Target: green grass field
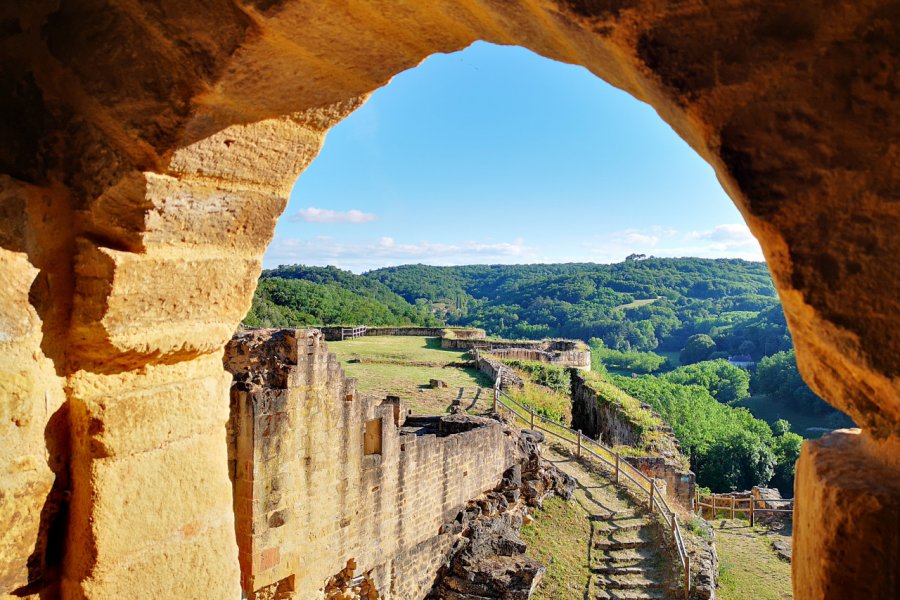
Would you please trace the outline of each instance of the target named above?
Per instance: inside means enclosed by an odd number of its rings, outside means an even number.
[[[659,298],[651,298],[649,299],[639,299],[629,303],[621,305],[616,306],[615,308],[626,310],[637,308],[651,304],[657,301]]]
[[[348,377],[357,378],[359,391],[379,396],[396,395],[416,414],[442,414],[460,394],[462,388],[462,406],[474,413],[488,412],[492,405],[491,382],[485,375],[472,368],[459,368],[447,365],[467,360],[465,351],[441,349],[439,338],[396,336],[373,336],[328,343],[329,350],[335,353]],[[428,386],[430,378],[447,382],[448,388],[432,389]]]
[[[736,403],[734,405],[748,408],[754,416],[765,421],[771,425],[779,419],[785,419],[791,423],[791,430],[807,439],[813,439],[821,437],[826,431],[838,428],[855,427],[852,421],[847,417],[827,415],[817,415],[796,411],[793,407],[773,401],[767,396],[758,395]]]
[[[680,352],[674,351],[655,351],[655,353],[663,357],[668,359],[669,368],[662,370],[664,371],[673,370],[678,367],[682,366],[680,360]]]
[[[720,563],[720,574],[718,597],[722,600],[785,600],[793,598],[791,584],[791,564],[778,557],[772,547],[772,542],[778,539],[790,539],[790,531],[774,532],[758,526],[751,528],[746,520],[711,520],[715,533],[716,547]]]

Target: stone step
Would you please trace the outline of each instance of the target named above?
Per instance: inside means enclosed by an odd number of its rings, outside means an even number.
[[[644,590],[655,589],[663,589],[663,583],[657,578],[652,579],[647,577],[634,575],[626,575],[622,576],[614,575],[599,575],[594,578],[595,584],[599,587],[605,589],[640,589]]]
[[[602,562],[612,564],[620,564],[630,562],[651,562],[659,560],[659,556],[655,549],[639,549],[628,549],[608,550],[601,552],[596,552],[592,553],[592,558],[598,562]]]
[[[607,515],[593,515],[589,517],[592,521],[604,521],[628,519],[641,518],[646,517],[648,513],[646,508],[637,507],[630,510],[624,510],[611,513]]]
[[[645,518],[633,518],[610,520],[602,522],[597,525],[597,532],[604,534],[612,534],[618,531],[631,531],[641,529],[650,525],[650,524]]]
[[[631,539],[627,540],[603,540],[594,542],[594,549],[605,551],[611,551],[627,549],[644,548],[650,547],[655,543],[651,540],[635,539]]]
[[[649,569],[643,566],[607,564],[590,568],[592,573],[600,575],[610,575],[617,576],[634,575],[645,576],[649,571]]]
[[[666,600],[670,597],[665,591],[656,589],[638,590],[602,589],[594,590],[591,598],[594,600]]]

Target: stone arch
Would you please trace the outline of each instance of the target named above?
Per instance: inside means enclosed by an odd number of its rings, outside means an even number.
[[[801,372],[817,393],[852,415],[864,430],[806,448],[798,471],[797,597],[821,597],[833,589],[841,541],[835,531],[814,521],[815,511],[844,509],[843,492],[880,501],[880,512],[859,508],[851,515],[861,523],[898,523],[898,491],[889,485],[900,469],[900,342],[893,333],[900,319],[897,257],[900,204],[896,72],[899,11],[889,0],[837,4],[767,0],[672,5],[648,0],[303,1],[285,0],[131,3],[108,0],[71,0],[3,9],[2,97],[6,147],[0,150],[2,212],[0,253],[5,279],[2,340],[3,432],[13,442],[0,452],[0,474],[12,490],[0,502],[0,517],[23,514],[1,541],[0,590],[53,584],[53,567],[40,552],[54,518],[67,503],[51,493],[53,482],[71,493],[61,588],[65,597],[126,595],[131,589],[152,589],[155,596],[236,595],[238,582],[223,434],[228,381],[220,362],[221,349],[248,307],[264,250],[293,179],[315,157],[327,130],[398,73],[435,52],[457,51],[476,40],[521,45],[552,59],[578,64],[650,105],[708,162],[762,244],[796,341]],[[62,435],[53,414],[63,414],[71,432],[70,452],[47,450]],[[831,460],[868,475],[854,488]],[[860,570],[873,556],[859,535]],[[875,545],[898,544],[888,531]]]

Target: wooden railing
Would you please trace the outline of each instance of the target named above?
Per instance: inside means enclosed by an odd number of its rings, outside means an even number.
[[[366,326],[357,326],[359,327],[347,328],[341,328],[341,339],[344,340],[350,338],[355,338],[363,336],[366,334],[367,328]]]
[[[756,517],[763,514],[793,514],[793,499],[787,499],[780,500],[757,498],[738,498],[728,495],[712,494],[708,496],[701,496],[698,490],[694,507],[698,514],[702,516],[703,507],[711,509],[712,518],[717,518],[718,512],[723,511],[730,512],[730,518],[734,519],[738,513],[748,515],[751,527],[755,525]],[[766,508],[765,503],[783,504],[783,508]],[[758,503],[764,503],[763,507],[758,506]],[[741,507],[740,504],[747,504]]]
[[[573,430],[536,413],[532,408],[522,405],[500,389],[501,373],[498,373],[494,388],[493,412],[500,414],[502,409],[511,417],[511,421],[521,420],[533,430],[539,430],[558,439],[575,446],[576,456],[581,457],[586,454],[598,460],[613,471],[615,484],[620,486],[624,485],[623,478],[629,481],[648,495],[648,507],[651,513],[657,511],[670,534],[678,555],[684,578],[684,590],[685,598],[689,598],[690,588],[690,557],[687,552],[675,511],[669,505],[664,494],[659,489],[654,479],[649,478],[631,464],[621,459],[618,452],[591,438],[584,436],[580,430]]]

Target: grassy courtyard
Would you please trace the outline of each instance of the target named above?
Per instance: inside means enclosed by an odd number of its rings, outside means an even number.
[[[379,396],[398,395],[415,414],[440,414],[445,412],[454,400],[461,398],[463,407],[476,414],[490,411],[492,400],[490,379],[475,369],[452,366],[470,360],[465,351],[441,349],[439,338],[403,336],[371,336],[336,342],[328,342],[328,349],[336,354],[346,374],[358,379],[358,388],[363,392]],[[449,387],[433,389],[428,385],[431,378],[443,381]]]

